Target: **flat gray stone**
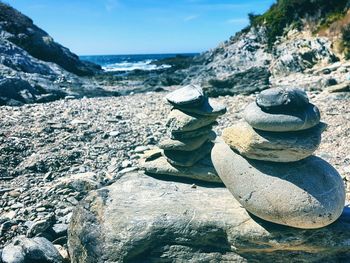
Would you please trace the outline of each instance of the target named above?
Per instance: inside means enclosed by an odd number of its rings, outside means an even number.
[[[291,131],[295,131],[308,129],[316,125],[320,122],[320,113],[318,109],[314,104],[310,104],[300,112],[276,113],[269,113],[264,111],[254,102],[246,107],[244,111],[244,119],[254,128],[260,130],[280,132]]]
[[[241,205],[251,213],[265,220],[279,224],[305,229],[312,229],[324,227],[332,223],[338,219],[343,210],[345,202],[345,189],[343,181],[341,177],[335,169],[328,163],[320,158],[313,156],[298,162],[288,163],[277,163],[252,160],[248,160],[231,150],[227,144],[221,142],[215,144],[211,154],[214,166],[220,177],[226,186]]]
[[[187,105],[179,106],[177,105],[173,107],[180,109],[179,110],[189,113],[192,113],[205,116],[215,116],[217,117],[226,113],[226,106],[217,102],[210,98],[205,98],[203,102],[200,105],[196,106],[185,106]]]
[[[23,263],[32,262],[59,263],[63,263],[64,261],[62,257],[58,251],[50,241],[45,238],[41,237],[30,238],[26,238],[22,236],[18,236],[20,237],[15,238],[12,243],[8,245],[3,249],[2,258],[2,263]]]
[[[203,127],[196,130],[184,132],[177,132],[173,131],[169,133],[169,137],[172,139],[177,140],[188,139],[193,138],[207,134],[208,134],[211,132],[214,125],[217,125],[217,122],[214,122],[209,125]]]
[[[260,131],[253,128],[246,122],[235,123],[233,126],[224,129],[222,135],[223,140],[233,149],[239,152],[243,156],[252,159],[277,162],[292,162],[301,160],[313,154],[319,146],[321,142],[321,133],[326,129],[326,124],[320,123],[314,127],[306,130],[291,132],[276,132]]]
[[[170,113],[167,120],[166,125],[168,128],[170,132],[181,132],[192,131],[196,130],[205,126],[207,126],[216,121],[217,116],[203,116],[197,115],[190,113],[186,113],[181,111],[177,109],[173,109]]]
[[[170,103],[174,105],[196,105],[200,104],[203,100],[204,99],[204,95],[203,91],[201,87],[196,85],[191,84],[185,86],[170,93],[166,96],[166,100]]]
[[[313,230],[304,230],[268,223],[255,217],[251,217],[226,188],[218,186],[196,184],[195,188],[191,183],[158,180],[140,173],[125,174],[112,185],[92,192],[83,200],[79,204],[73,212],[69,227],[68,242],[69,252],[72,263],[141,262],[153,263],[158,262],[339,262],[341,258],[345,263],[350,256],[350,216],[349,209],[345,210],[342,217],[333,224],[324,228]]]
[[[299,111],[306,107],[310,103],[307,94],[302,89],[296,88],[286,87],[288,88],[271,88],[263,91],[257,95],[256,100],[257,105],[263,109],[268,111],[271,110],[284,110]]]
[[[205,143],[199,148],[193,151],[187,152],[189,151],[183,151],[165,150],[163,151],[163,155],[167,160],[170,164],[179,166],[190,167],[210,153],[213,146],[213,142],[208,142],[206,143]]]
[[[203,181],[210,182],[221,183],[221,179],[218,176],[215,170],[211,161],[210,157],[206,156],[208,157],[204,158],[191,167],[186,167],[173,165],[169,163],[165,157],[159,157],[151,160],[144,157],[140,160],[140,168],[144,170],[148,173],[152,174],[161,178],[166,178],[170,176],[183,177]]]
[[[213,140],[216,138],[216,134],[213,130],[211,132],[204,135],[188,139],[176,140],[170,139],[166,139],[162,141],[159,143],[159,147],[164,150],[168,150],[187,151],[192,151],[197,149],[202,146],[205,142]]]

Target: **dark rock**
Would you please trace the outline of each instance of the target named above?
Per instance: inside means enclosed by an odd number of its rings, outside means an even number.
[[[337,85],[338,83],[336,79],[332,78],[327,78],[329,79],[326,79],[324,84],[326,87],[331,86]]]
[[[59,223],[58,224],[54,224],[52,227],[53,232],[54,232],[56,237],[59,237],[67,235],[68,224],[67,226],[67,224]]]

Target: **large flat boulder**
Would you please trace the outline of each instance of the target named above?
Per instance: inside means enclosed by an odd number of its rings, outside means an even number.
[[[350,256],[350,215],[349,210],[345,210],[342,216],[333,224],[327,227],[315,230],[302,230],[265,222],[248,214],[240,205],[226,188],[214,184],[193,185],[193,181],[176,182],[159,180],[148,176],[142,173],[130,173],[125,175],[112,185],[92,192],[84,199],[74,211],[69,228],[69,249],[72,262],[238,262],[337,262]]]

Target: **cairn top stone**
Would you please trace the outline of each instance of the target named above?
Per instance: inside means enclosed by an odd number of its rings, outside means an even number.
[[[203,102],[204,97],[204,93],[201,87],[197,85],[190,84],[185,86],[170,93],[166,96],[166,100],[170,103],[174,105],[198,105]]]
[[[272,110],[284,110],[289,111],[287,110],[295,111],[302,110],[309,104],[309,100],[307,94],[302,89],[289,87],[287,88],[273,88],[262,91],[261,93],[257,95],[256,100],[257,105],[261,108],[268,111]]]
[[[243,115],[245,120],[254,128],[260,130],[276,132],[298,131],[308,129],[317,125],[320,121],[320,113],[318,108],[314,105],[309,103],[302,111],[294,112],[269,112],[263,111],[254,101],[245,108]]]

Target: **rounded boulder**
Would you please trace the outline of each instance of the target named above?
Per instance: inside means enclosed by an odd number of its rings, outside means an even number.
[[[248,211],[256,216],[268,221],[279,224],[298,228],[307,229],[321,228],[330,224],[337,220],[343,211],[345,200],[345,190],[342,178],[338,173],[330,164],[318,157],[312,156],[300,161],[291,163],[275,163],[269,162],[248,160],[231,150],[229,146],[223,142],[219,142],[214,147],[212,151],[212,160],[215,168],[223,182],[240,204]]]

